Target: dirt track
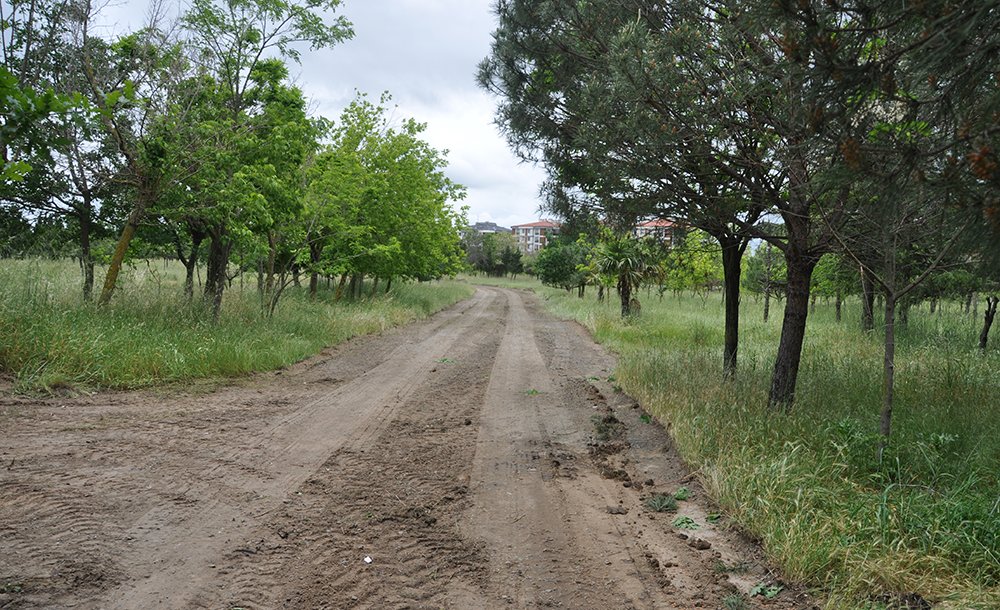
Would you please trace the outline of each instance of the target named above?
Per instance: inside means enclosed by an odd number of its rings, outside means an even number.
[[[672,450],[663,428],[643,422],[636,405],[607,382],[614,361],[577,326],[543,314],[532,295],[482,287],[475,296],[423,323],[339,346],[288,370],[244,380],[214,392],[127,393],[44,400],[5,396],[0,406],[0,608],[46,608],[721,608],[725,597],[773,579],[759,560],[759,552],[721,522],[708,523],[709,504]],[[642,502],[652,492],[672,492],[683,484],[693,492],[675,514],[650,512]],[[811,608],[811,601],[789,587],[774,599],[748,598],[746,607]],[[700,528],[682,531],[671,525],[678,513],[693,518]]]

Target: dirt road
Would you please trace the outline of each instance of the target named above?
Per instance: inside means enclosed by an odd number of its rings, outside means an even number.
[[[809,599],[788,587],[773,599],[745,596],[757,584],[776,584],[754,548],[716,519],[701,490],[671,450],[668,436],[608,381],[614,361],[577,326],[543,314],[533,295],[483,287],[472,298],[420,324],[347,343],[282,372],[257,376],[211,392],[168,390],[40,400],[6,396],[0,404],[0,608],[666,608],[724,608],[742,594],[745,608],[810,608]],[[644,503],[651,494],[675,491],[683,485],[692,493],[674,512],[653,512]],[[698,529],[674,526],[677,516],[690,517]]]

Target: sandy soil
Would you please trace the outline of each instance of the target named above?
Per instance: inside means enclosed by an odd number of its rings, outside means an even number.
[[[472,298],[420,324],[344,344],[285,371],[256,376],[207,393],[195,388],[43,399],[9,396],[0,397],[0,608],[636,608],[727,608],[759,583],[785,585],[776,598],[745,597],[745,608],[812,608],[814,602],[796,588],[782,584],[761,559],[761,551],[725,524],[671,447],[669,436],[608,381],[615,362],[577,325],[548,317],[531,294],[483,287]],[[644,502],[652,493],[671,493],[685,485],[692,493],[674,513],[650,511]],[[686,531],[672,525],[678,515],[690,517],[700,527]]]

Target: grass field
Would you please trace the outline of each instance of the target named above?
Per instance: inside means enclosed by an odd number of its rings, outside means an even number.
[[[679,448],[732,520],[762,543],[789,578],[822,588],[831,608],[889,608],[912,591],[945,608],[1000,608],[1000,351],[997,339],[985,355],[975,348],[980,320],[962,312],[957,304],[945,304],[943,313],[913,310],[909,325],[900,331],[897,359],[897,398],[892,445],[881,464],[876,458],[882,370],[881,336],[860,333],[859,304],[847,304],[843,323],[835,323],[833,305],[821,303],[810,317],[795,408],[789,416],[766,409],[769,379],[781,323],[780,303],[768,324],[762,322],[762,306],[745,297],[742,309],[738,380],[722,382],[723,309],[719,297],[641,295],[642,318],[625,324],[618,317],[617,300],[601,305],[590,290],[585,299],[520,278],[510,286],[534,289],[556,315],[579,320],[620,357],[616,374],[620,385],[670,428]]]
[[[160,262],[141,262],[127,271],[109,307],[103,309],[82,302],[79,269],[67,261],[3,260],[0,269],[0,371],[13,376],[16,389],[28,391],[64,388],[132,388],[173,381],[234,376],[283,367],[317,353],[322,348],[361,334],[375,333],[428,315],[471,294],[471,287],[448,281],[419,284],[395,284],[390,294],[353,302],[333,303],[331,290],[322,290],[317,300],[310,301],[304,289],[288,288],[272,319],[262,315],[254,277],[243,287],[238,279],[226,294],[220,321],[216,325],[198,297],[190,304],[182,297],[182,266]]]

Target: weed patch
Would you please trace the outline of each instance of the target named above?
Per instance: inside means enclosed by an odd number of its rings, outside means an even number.
[[[657,512],[676,512],[678,506],[677,501],[673,496],[666,494],[654,494],[645,499],[645,504],[648,509]]]
[[[624,424],[612,414],[594,415],[591,419],[595,429],[595,439],[601,442],[605,442],[618,437],[624,432]]]

